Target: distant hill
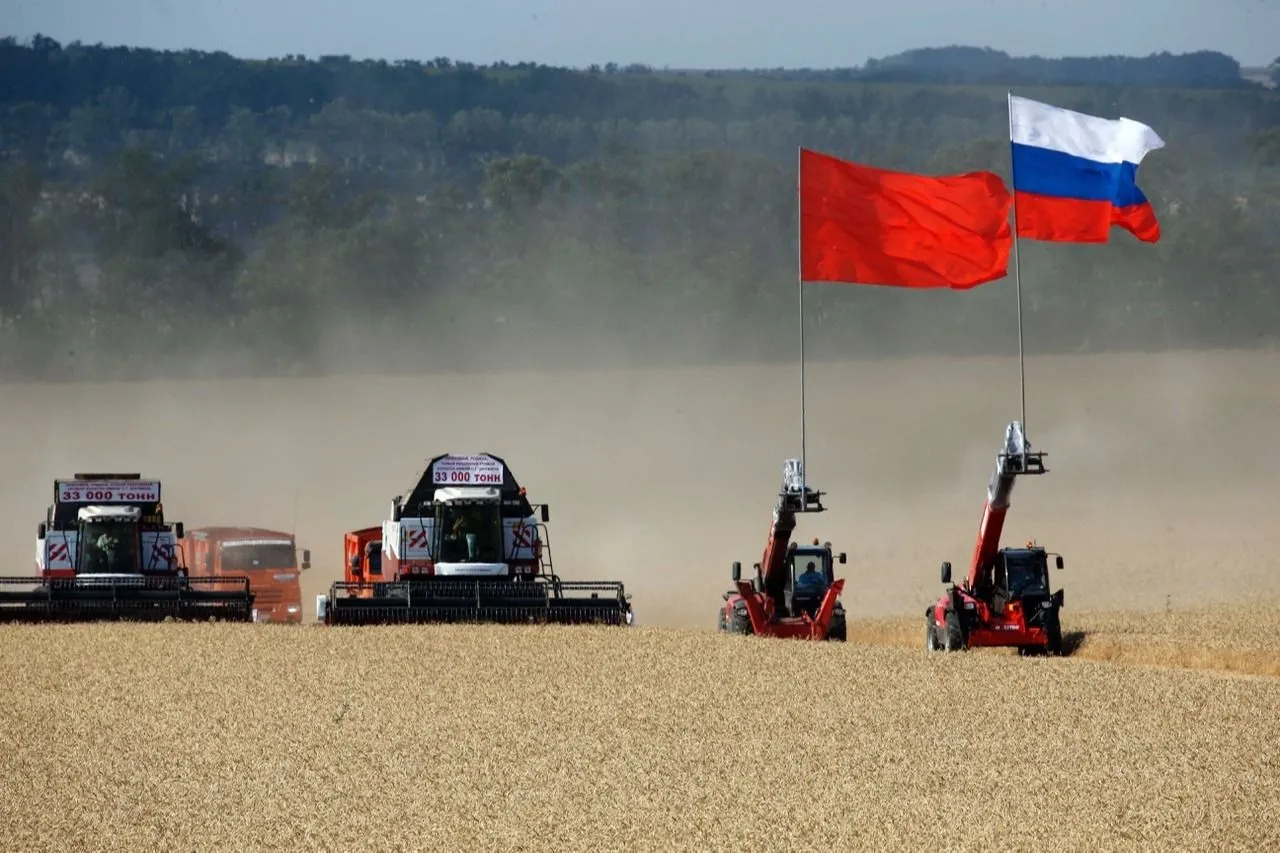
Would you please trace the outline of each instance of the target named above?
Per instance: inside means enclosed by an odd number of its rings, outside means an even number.
[[[1245,75],[1238,60],[1220,52],[1206,51],[1178,54],[1163,52],[1144,57],[1102,56],[1047,58],[1038,56],[1016,57],[1002,51],[981,47],[954,45],[915,49],[878,59],[869,59],[864,65],[826,69],[760,69],[689,71],[685,73],[712,76],[751,76],[780,79],[940,84],[1051,86],[1154,86],[1188,88],[1247,88],[1271,84],[1267,69],[1249,69],[1256,74]]]

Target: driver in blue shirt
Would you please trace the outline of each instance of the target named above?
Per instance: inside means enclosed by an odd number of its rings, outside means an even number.
[[[796,584],[796,591],[820,596],[824,593],[827,585],[824,575],[818,571],[814,561],[809,561],[804,572],[797,577]]]

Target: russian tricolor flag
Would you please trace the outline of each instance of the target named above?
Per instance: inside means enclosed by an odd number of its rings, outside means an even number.
[[[1010,95],[1009,102],[1015,213],[1018,237],[1057,242],[1106,243],[1112,225],[1122,227],[1144,242],[1158,242],[1161,228],[1151,205],[1136,183],[1137,167],[1148,152],[1165,146],[1163,140],[1147,125],[1127,118],[1105,119]]]

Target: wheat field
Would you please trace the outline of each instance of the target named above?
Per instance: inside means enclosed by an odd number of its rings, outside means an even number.
[[[342,531],[378,522],[432,454],[483,450],[504,456],[535,500],[551,504],[551,551],[563,577],[624,580],[641,622],[636,629],[498,627],[360,628],[193,624],[0,627],[0,850],[813,850],[1261,850],[1280,840],[1280,616],[1266,606],[1280,590],[1276,551],[1280,355],[1226,352],[1028,359],[1028,436],[1048,454],[1049,474],[1017,485],[1005,541],[1037,540],[1065,556],[1067,658],[1025,659],[996,649],[929,657],[923,651],[923,608],[940,593],[938,562],[965,565],[1003,425],[1017,415],[1017,361],[1001,359],[887,361],[809,366],[808,479],[827,491],[828,513],[801,521],[797,536],[826,538],[847,555],[848,644],[807,644],[721,636],[712,630],[731,561],[758,559],[785,456],[799,455],[794,368],[736,368],[319,380],[3,386],[0,437],[6,448],[0,543],[14,574],[26,574],[53,479],[83,470],[135,470],[164,480],[166,514],[190,526],[245,522],[296,530],[316,565],[306,576],[307,605],[339,575]],[[519,417],[479,417],[499,405]]]

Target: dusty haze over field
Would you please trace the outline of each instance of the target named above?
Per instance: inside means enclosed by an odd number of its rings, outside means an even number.
[[[505,457],[534,500],[551,504],[550,538],[556,567],[567,578],[624,580],[644,624],[710,628],[734,558],[750,565],[761,553],[784,458],[799,453],[798,369],[784,366],[383,378],[2,386],[0,437],[6,447],[0,539],[12,575],[32,568],[35,529],[51,498],[52,480],[82,470],[134,470],[163,480],[166,512],[189,526],[241,523],[293,528],[314,557],[306,583],[308,618],[314,618],[314,596],[339,577],[342,532],[380,521],[434,453],[486,451]],[[1065,556],[1066,627],[1074,610],[1186,607],[1199,599],[1238,600],[1280,592],[1276,558],[1280,455],[1280,354],[1178,353],[1028,359],[1028,433],[1034,445],[1048,452],[1049,475],[1019,482],[1005,541],[1035,539]],[[962,572],[973,543],[986,483],[1007,422],[1018,415],[1016,359],[937,359],[809,365],[808,479],[828,492],[829,514],[801,520],[800,536],[821,536],[848,553],[846,605],[855,616],[913,614],[939,593],[938,563],[950,558]]]

